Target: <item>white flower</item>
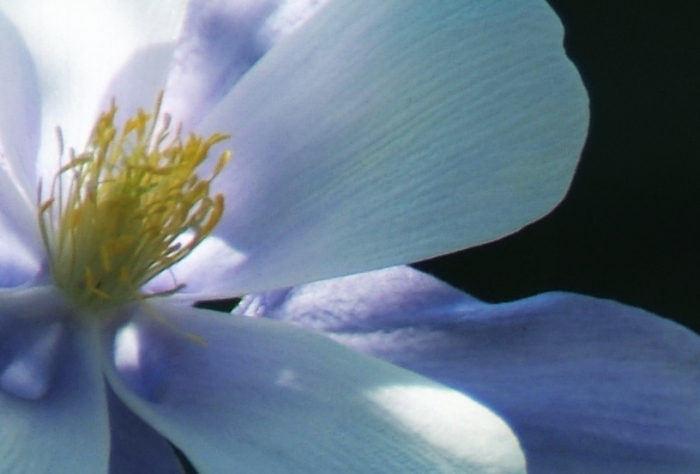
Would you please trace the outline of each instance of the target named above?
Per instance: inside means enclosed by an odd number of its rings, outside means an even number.
[[[319,336],[275,322],[221,316],[187,306],[194,301],[261,291],[417,260],[499,238],[543,215],[560,201],[569,184],[586,131],[588,100],[575,70],[563,55],[561,24],[542,1],[424,2],[190,1],[180,38],[173,44],[185,8],[182,2],[105,1],[33,2],[1,0],[0,11],[0,236],[0,469],[4,472],[118,472],[151,471],[148,462],[165,469],[176,461],[162,434],[183,450],[201,472],[360,472],[452,472],[522,472],[525,463],[515,438],[502,420],[464,395],[412,373],[349,351]],[[37,183],[52,183],[60,168],[54,129],[60,125],[64,142],[79,154],[98,114],[113,98],[119,106],[117,121],[152,103],[160,88],[165,90],[163,109],[188,132],[229,134],[234,158],[212,184],[211,195],[222,193],[226,206],[219,226],[189,256],[146,284],[142,295],[177,288],[174,296],[96,307],[77,298],[50,264],[37,222],[49,201],[35,200]],[[88,291],[100,297],[101,283],[86,275]],[[94,230],[95,247],[108,236]]]

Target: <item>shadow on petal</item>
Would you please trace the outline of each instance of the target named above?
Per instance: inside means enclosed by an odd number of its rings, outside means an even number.
[[[621,473],[683,473],[700,471],[700,337],[679,325],[646,312],[611,301],[564,293],[548,293],[516,302],[492,305],[479,302],[440,282],[405,266],[306,285],[288,290],[283,297],[267,298],[265,294],[248,297],[248,304],[259,308],[253,316],[270,317],[319,330],[345,345],[386,360],[469,394],[495,410],[513,427],[525,451],[530,474],[610,472]]]
[[[111,446],[110,451],[110,463],[109,474],[183,474],[183,470],[172,448],[166,439],[156,432],[128,409],[108,386],[107,391],[107,398],[109,410]]]
[[[526,467],[517,440],[504,422],[470,398],[417,375],[347,349],[329,339],[288,325],[260,319],[244,318],[178,306],[156,305],[152,306],[167,322],[167,326],[143,312],[131,321],[135,336],[118,329],[116,336],[116,365],[107,368],[107,377],[120,399],[134,412],[178,446],[201,472],[226,472],[234,470],[271,473],[322,472],[423,473],[427,472],[522,473]],[[153,377],[163,380],[156,391],[144,392],[142,382]],[[119,356],[119,345],[138,347],[135,357]],[[191,336],[201,337],[206,343],[196,343]],[[439,405],[449,399],[448,406]]]
[[[13,293],[13,299],[0,292],[0,356],[4,383],[8,368],[15,362],[21,362],[14,369],[12,391],[0,390],[0,472],[20,473],[51,472],[90,474],[107,472],[110,443],[104,382],[97,345],[99,340],[89,326],[66,320],[66,309],[52,293],[40,288]]]

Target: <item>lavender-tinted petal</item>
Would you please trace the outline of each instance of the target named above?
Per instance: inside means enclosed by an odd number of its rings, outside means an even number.
[[[0,389],[9,394],[25,399],[35,401],[44,397],[48,392],[53,382],[66,329],[62,323],[57,321],[42,321],[37,324],[21,319],[14,327],[6,328],[0,339],[2,347],[0,351]]]
[[[93,328],[66,319],[67,308],[53,290],[37,288],[30,290],[0,293],[0,362],[3,373],[13,361],[13,355],[21,346],[22,338],[26,333],[28,344],[35,342],[30,329],[46,324],[48,328],[60,324],[63,333],[53,352],[55,356],[53,376],[44,394],[37,400],[22,396],[33,390],[8,393],[0,388],[0,472],[11,474],[57,472],[84,474],[106,473],[108,468],[109,438],[106,399],[100,361],[99,340]],[[35,386],[37,372],[28,373],[29,390]]]
[[[29,281],[38,274],[41,268],[41,264],[35,253],[29,250],[20,239],[14,229],[5,221],[0,213],[0,289],[10,287],[15,287],[23,284]]]
[[[113,100],[119,106],[115,117],[115,122],[120,124],[129,118],[135,116],[139,109],[152,112],[158,94],[164,91],[169,70],[171,66],[174,47],[173,42],[164,42],[144,47],[133,53],[129,59],[115,73],[103,94],[99,110],[108,110]]]
[[[197,123],[276,42],[303,25],[327,0],[247,0],[234,2],[223,0],[192,0],[189,4],[182,34],[175,49],[174,66],[169,75],[165,107],[187,129]]]
[[[156,432],[127,408],[113,392],[111,388],[107,387],[107,396],[109,411],[110,433],[111,444],[110,451],[109,474],[183,474],[183,469],[175,454],[173,449],[166,439]]]
[[[115,329],[113,365],[105,369],[114,391],[129,408],[178,446],[201,472],[253,472],[257,473],[358,472],[393,473],[457,472],[461,473],[524,472],[524,464],[516,441],[505,424],[470,399],[409,372],[349,350],[328,339],[287,325],[260,319],[242,318],[189,308],[154,304],[152,308],[161,320],[154,320],[153,315],[141,310],[128,325]]]
[[[185,286],[173,296],[173,299],[185,303],[190,303],[200,300],[206,300],[226,298],[235,295],[229,283],[235,274],[237,268],[246,257],[232,249],[224,240],[211,236],[198,245],[189,256],[169,270],[158,275],[144,286],[144,290],[150,292],[163,292],[184,284]]]
[[[525,451],[530,474],[609,472],[622,473],[683,473],[700,471],[700,337],[672,322],[619,303],[571,294],[550,293],[511,303],[492,305],[481,303],[428,276],[404,267],[311,284],[279,292],[248,297],[243,302],[238,313],[279,319],[320,330],[343,344],[392,362],[474,396],[503,416],[513,427]]]

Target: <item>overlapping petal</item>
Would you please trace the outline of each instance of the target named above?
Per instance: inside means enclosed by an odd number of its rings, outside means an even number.
[[[211,109],[256,62],[278,41],[303,25],[327,0],[246,0],[233,2],[224,0],[191,0],[189,4],[183,31],[175,51],[174,66],[169,77],[165,109],[188,129],[204,117]]]
[[[182,467],[169,443],[142,420],[125,407],[111,389],[107,386],[107,396],[109,411],[110,433],[110,461],[109,474],[184,474]]]
[[[2,274],[11,270],[14,265],[21,266],[27,253],[36,253],[41,246],[36,224],[34,200],[35,196],[35,177],[33,169],[34,158],[38,147],[39,117],[39,94],[33,62],[26,47],[17,30],[7,18],[0,12],[0,65],[3,75],[0,84],[0,287],[3,279]],[[16,263],[13,258],[14,254],[22,255]],[[24,242],[22,251],[17,250],[20,241]]]
[[[8,83],[0,87],[0,104],[22,119],[15,124],[0,112],[0,188],[11,181],[14,187],[0,195],[0,287],[18,285],[37,269],[37,259],[20,260],[23,232],[11,233],[19,197],[29,202],[13,183],[33,181],[27,160],[39,147],[38,176],[58,167],[54,126],[61,125],[66,145],[81,147],[96,114],[115,95],[126,113],[149,104],[163,83],[170,88],[165,104],[189,125],[197,122],[231,89],[198,131],[232,132],[235,160],[219,180],[228,202],[221,231],[189,261],[164,276],[189,285],[190,295],[214,297],[282,286],[422,258],[498,238],[545,214],[562,198],[573,172],[586,130],[587,102],[579,77],[563,54],[560,22],[542,0],[427,3],[416,0],[333,2],[319,10],[324,0],[191,3],[186,29],[177,46],[175,68],[165,80],[184,3],[71,0],[67,2],[0,0],[0,6],[23,36],[36,63],[32,64],[14,27],[1,17],[0,62],[13,63]],[[504,422],[470,398],[420,376],[349,351],[321,337],[268,321],[226,317],[188,308],[157,304],[137,310],[132,322],[106,337],[105,369],[119,399],[105,392],[94,355],[98,350],[92,323],[59,315],[40,298],[0,290],[0,417],[0,469],[12,472],[53,469],[69,472],[128,472],[145,458],[122,456],[138,442],[152,449],[159,468],[178,473],[166,442],[132,413],[180,446],[202,471],[222,472],[237,468],[259,472],[525,472],[524,459],[516,438]],[[203,273],[198,254],[215,263],[212,273]],[[292,293],[281,290],[267,299],[285,302]],[[463,305],[464,298],[449,289],[448,301]],[[107,413],[112,414],[110,461]],[[32,327],[16,331],[18,320]],[[66,433],[81,432],[79,443]],[[442,363],[439,343],[434,358]],[[45,118],[38,132],[38,112]],[[394,354],[413,354],[399,347]]]
[[[109,452],[109,433],[105,390],[99,355],[97,334],[89,327],[65,321],[66,316],[42,288],[9,294],[0,292],[0,421],[0,472],[11,474],[34,472],[63,472],[91,474],[107,471]],[[48,334],[55,336],[55,345],[40,339]]]
[[[17,237],[12,228],[8,228],[0,216],[0,289],[5,288],[18,286],[28,282],[34,278],[41,268],[41,264],[38,258],[30,251],[26,247]]]
[[[0,62],[3,72],[3,79],[0,85],[0,141],[3,152],[2,171],[6,173],[10,172],[19,185],[32,188],[35,181],[32,166],[37,150],[40,119],[40,98],[33,61],[24,43],[14,25],[0,12]]]
[[[685,473],[700,470],[700,363],[700,337],[676,324],[620,303],[564,293],[550,293],[511,303],[496,305],[483,304],[417,271],[402,267],[324,282],[245,299],[239,313],[280,319],[321,330],[340,342],[422,374],[476,397],[511,423],[525,451],[530,474],[607,472],[626,473]]]
[[[577,161],[587,129],[587,98],[577,73],[563,52],[561,23],[544,1],[428,2],[398,0],[386,2],[333,2],[325,6],[299,30],[279,42],[256,63],[198,128],[201,132],[223,131],[231,133],[234,159],[214,185],[227,196],[227,212],[217,234],[247,258],[225,277],[236,293],[275,288],[415,260],[492,240],[514,231],[549,211],[564,195]]]
[[[286,325],[267,321],[233,317],[189,308],[154,305],[153,309],[168,323],[158,322],[147,312],[140,310],[131,322],[117,330],[106,374],[116,393],[128,407],[177,445],[202,472],[243,471],[261,473],[326,472],[422,473],[427,472],[492,473],[524,472],[524,461],[516,440],[503,421],[467,397],[414,374],[351,351],[323,337]]]
[[[152,111],[159,93],[163,92],[171,65],[174,48],[174,42],[164,42],[145,47],[131,55],[130,59],[115,73],[103,94],[99,110],[104,111],[110,108],[112,101],[116,103],[118,108],[115,117],[115,123],[121,124],[130,117],[134,117],[139,109],[146,111]]]
[[[168,97],[191,98],[191,117],[205,112],[271,45],[277,43],[204,126],[232,133],[236,159],[219,181],[227,195],[227,213],[220,236],[229,247],[221,251],[216,284],[207,288],[205,297],[219,297],[292,284],[422,258],[500,237],[549,211],[567,188],[586,128],[586,97],[575,71],[563,54],[559,21],[544,3],[527,0],[473,6],[456,2],[425,12],[422,3],[393,2],[378,8],[337,3],[326,6],[299,31],[293,32],[325,2],[288,0],[257,3],[190,5],[189,19],[178,46]],[[21,28],[38,63],[45,99],[41,169],[55,169],[57,148],[52,127],[61,123],[66,144],[81,143],[90,128],[84,126],[109,97],[118,96],[124,112],[148,105],[163,83],[172,46],[156,42],[172,39],[179,9],[165,16],[151,3],[139,11],[137,24],[158,16],[158,28],[147,28],[126,43],[113,40],[124,29],[109,3],[94,18],[84,12],[76,17],[91,17],[89,28],[60,23],[49,6],[35,16],[21,1],[3,0],[2,6]],[[98,27],[101,32],[88,48],[71,46]],[[122,19],[132,21],[135,5],[120,6]],[[73,21],[79,3],[60,7]],[[192,271],[174,269],[172,276],[179,283]],[[231,24],[247,24],[233,32]]]
[[[39,176],[49,173],[58,166],[58,148],[55,129],[59,125],[62,129],[65,145],[80,148],[84,146],[102,102],[102,97],[115,72],[137,51],[155,44],[175,41],[183,19],[186,0],[165,2],[135,0],[127,1],[115,0],[96,2],[89,0],[74,0],[57,2],[50,0],[25,1],[21,0],[1,0],[0,8],[19,29],[30,50],[37,69],[42,100],[42,119],[39,167]]]

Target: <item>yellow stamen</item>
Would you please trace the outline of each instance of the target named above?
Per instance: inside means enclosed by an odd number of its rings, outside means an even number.
[[[221,154],[209,179],[202,179],[195,173],[214,145],[227,139],[227,135],[217,133],[205,138],[191,134],[183,141],[179,129],[170,140],[170,119],[166,114],[157,130],[162,97],[160,93],[152,115],[140,110],[119,129],[113,124],[117,108],[115,104],[99,117],[85,151],[77,155],[71,150],[68,163],[61,166],[53,181],[49,198],[42,199],[40,185],[38,213],[40,227],[55,284],[69,296],[77,306],[88,313],[111,308],[129,302],[143,300],[154,295],[141,293],[140,288],[159,273],[183,259],[212,232],[223,214],[224,200],[222,195],[210,196],[210,184],[230,159],[231,153],[227,151]],[[158,295],[170,294],[183,288],[181,284]],[[59,131],[59,142],[62,150],[62,139]]]

